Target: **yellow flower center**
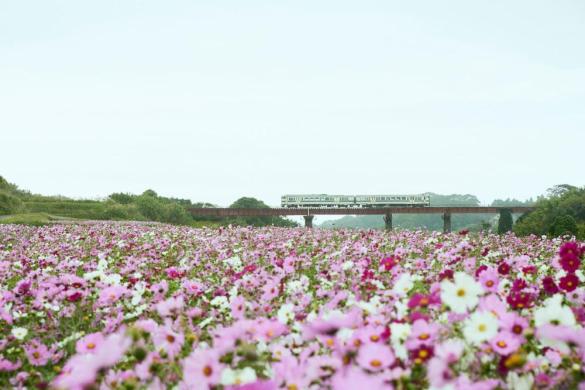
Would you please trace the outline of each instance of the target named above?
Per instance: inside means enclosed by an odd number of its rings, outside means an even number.
[[[213,369],[208,365],[206,365],[203,369],[203,373],[206,377],[210,377],[212,375],[213,371]]]
[[[382,362],[381,361],[377,359],[374,359],[370,361],[370,364],[371,366],[376,368],[381,366],[382,364]]]
[[[466,294],[465,290],[462,288],[461,288],[457,290],[457,296],[460,297],[464,297]]]
[[[481,324],[478,326],[478,330],[481,332],[485,332],[487,330],[487,326],[485,324]]]
[[[421,340],[425,340],[429,339],[430,335],[427,333],[423,333],[417,337]]]

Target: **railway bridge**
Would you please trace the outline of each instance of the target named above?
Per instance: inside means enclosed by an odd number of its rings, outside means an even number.
[[[188,211],[194,216],[232,217],[261,216],[303,216],[305,221],[305,226],[311,229],[314,215],[382,215],[385,222],[385,226],[387,230],[392,230],[392,216],[395,214],[442,214],[444,232],[451,232],[451,215],[456,214],[501,214],[507,212],[522,214],[533,210],[533,207],[520,206],[518,207],[483,207],[479,206],[465,207],[453,206],[455,207],[391,207],[369,208],[340,208],[332,207],[310,208],[192,208]]]

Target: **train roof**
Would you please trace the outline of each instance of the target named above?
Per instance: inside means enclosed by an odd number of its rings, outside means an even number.
[[[373,197],[382,196],[429,196],[428,194],[422,193],[420,194],[285,194],[281,197],[290,196],[298,197],[317,196],[369,196],[367,197],[375,196]]]

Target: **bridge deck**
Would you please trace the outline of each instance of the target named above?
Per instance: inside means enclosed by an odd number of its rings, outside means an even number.
[[[247,208],[193,208],[189,209],[190,213],[195,216],[214,216],[221,217],[244,216],[295,216],[318,215],[375,215],[398,214],[487,214],[499,213],[503,209],[508,209],[515,213],[523,213],[534,210],[534,207],[393,207],[389,208],[263,208],[257,208],[253,209]]]

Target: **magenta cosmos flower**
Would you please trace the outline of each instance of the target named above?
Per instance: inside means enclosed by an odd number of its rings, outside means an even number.
[[[559,287],[563,290],[567,292],[570,292],[574,290],[578,287],[580,282],[578,277],[574,274],[573,273],[569,273],[560,279]]]

